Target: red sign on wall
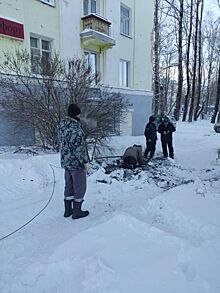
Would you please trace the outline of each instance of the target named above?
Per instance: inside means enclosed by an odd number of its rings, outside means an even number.
[[[7,19],[1,18],[0,19],[0,34],[15,38],[22,39],[23,41],[24,37],[24,28],[23,24],[18,23]]]

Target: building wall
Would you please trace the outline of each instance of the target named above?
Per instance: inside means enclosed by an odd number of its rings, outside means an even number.
[[[111,31],[111,35],[116,41],[116,45],[111,49],[106,51],[105,56],[105,62],[104,83],[110,86],[117,87],[120,92],[128,99],[131,106],[125,121],[124,125],[121,126],[121,134],[143,135],[145,124],[152,111],[152,94],[151,90],[152,86],[152,75],[151,52],[151,38],[153,23],[153,1],[139,0],[121,0],[109,1],[107,0],[104,13],[104,16],[112,22]],[[132,16],[131,19],[131,38],[120,34],[120,4],[122,3],[131,9]],[[131,65],[130,72],[130,84],[129,88],[119,88],[119,65],[120,59],[129,60]]]
[[[53,40],[52,47],[54,51],[60,52],[60,22],[59,1],[56,1],[56,6],[54,7],[43,3],[37,0],[5,0],[0,2],[0,17],[14,21],[22,23],[24,26],[24,40],[19,40],[1,35],[0,36],[0,48],[1,52],[6,51],[10,52],[14,52],[15,48],[26,48],[29,52],[30,48],[30,33],[49,38]]]
[[[110,50],[106,51],[106,59],[105,73],[104,75],[106,84],[118,87],[119,85],[119,63],[120,59],[131,61],[131,65],[130,88],[147,90],[151,90],[152,78],[151,51],[151,37],[153,21],[153,1],[139,0],[138,1],[132,0],[126,0],[120,1],[118,0],[112,1],[106,0],[105,14],[104,16],[112,22],[111,31],[112,37],[116,39],[116,45]],[[131,28],[131,38],[120,34],[120,2],[130,8],[132,13]]]
[[[60,43],[61,45],[60,36],[60,21],[59,0],[56,1],[56,6],[52,7],[37,0],[4,0],[0,2],[0,17],[6,19],[23,24],[24,28],[24,40],[19,40],[15,38],[2,35],[0,35],[0,64],[3,60],[3,52],[14,52],[16,48],[21,49],[27,49],[30,53],[30,34],[34,34],[37,36],[42,36],[52,40],[52,50],[58,52],[61,50]],[[22,128],[17,126],[11,121],[10,116],[0,108],[0,145],[12,145],[31,144],[35,141],[34,134],[34,130],[26,125]],[[0,100],[2,96],[1,89],[0,90]]]
[[[77,0],[71,1],[61,0],[60,22],[61,30],[61,49],[62,47],[61,54],[62,58],[67,59],[75,57],[81,57],[81,50],[80,35],[81,27],[80,27],[82,12],[82,2],[81,0]]]
[[[33,128],[28,125],[24,125],[23,127],[18,127],[11,119],[10,115],[8,115],[5,111],[1,110],[0,111],[0,146],[11,145],[32,145],[35,141],[35,133]]]
[[[139,0],[137,1],[133,0],[136,4],[134,8],[135,10],[135,23],[134,34],[135,32],[134,41],[134,56],[133,60],[135,60],[134,69],[134,79],[133,84],[134,88],[139,89],[144,89],[151,90],[152,86],[152,71],[151,54],[153,22],[154,1]]]
[[[130,93],[130,94],[126,96],[128,97],[130,102],[133,106],[134,112],[133,110],[132,125],[132,135],[143,135],[146,124],[148,121],[149,116],[151,115],[152,103],[152,94],[150,91],[145,93],[142,91],[143,92]]]
[[[144,130],[149,117],[152,113],[151,111],[152,109],[152,93],[151,91],[147,91],[130,89],[120,89],[120,93],[120,94],[128,99],[129,106],[128,109],[128,113],[120,128],[120,131],[121,135],[132,135],[137,136],[142,135],[144,134]],[[119,89],[117,88],[112,89],[118,93]]]

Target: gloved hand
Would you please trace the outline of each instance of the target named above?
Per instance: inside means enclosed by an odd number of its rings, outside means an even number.
[[[84,163],[84,169],[86,173],[89,171],[89,163]]]

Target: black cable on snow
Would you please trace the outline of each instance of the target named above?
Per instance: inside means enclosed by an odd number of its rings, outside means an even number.
[[[1,238],[0,237],[0,241],[5,239],[11,236],[17,232],[21,230],[26,226],[28,225],[44,211],[50,203],[53,197],[55,189],[55,173],[53,167],[53,165],[49,164],[50,168],[52,169],[53,175],[53,188],[50,196],[46,204],[37,214],[24,224],[15,230],[10,233],[6,235]]]

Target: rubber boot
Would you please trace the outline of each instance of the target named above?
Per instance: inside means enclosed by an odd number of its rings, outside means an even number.
[[[74,200],[73,201],[73,209],[72,218],[75,219],[81,218],[85,217],[89,215],[89,211],[82,211],[81,208],[83,201],[79,202],[78,202]]]
[[[71,216],[73,212],[72,205],[72,200],[65,200],[64,198],[64,206],[65,208],[64,217],[69,217]]]

